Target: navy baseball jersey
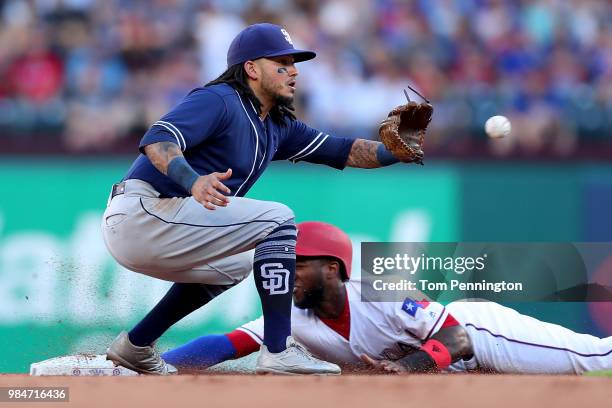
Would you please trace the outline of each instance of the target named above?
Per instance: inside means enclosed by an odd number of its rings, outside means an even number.
[[[329,135],[309,127],[301,121],[286,119],[286,127],[274,122],[269,115],[262,122],[250,100],[243,98],[228,84],[218,84],[193,90],[180,104],[158,121],[154,123],[142,138],[139,148],[142,153],[146,145],[164,141],[176,143],[181,149],[186,160],[198,174],[205,175],[214,172],[223,172],[232,167],[232,177],[224,182],[234,196],[244,196],[272,160],[304,161],[326,165],[339,169],[344,168],[354,140]],[[189,195],[187,191],[156,169],[144,154],[140,154],[132,165],[124,179],[138,179],[148,182],[160,193],[160,197],[184,197]]]

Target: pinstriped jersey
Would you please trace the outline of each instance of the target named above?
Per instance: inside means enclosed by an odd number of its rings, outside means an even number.
[[[190,195],[182,187],[157,170],[143,153],[145,145],[166,141],[173,142],[180,147],[187,161],[198,174],[205,175],[214,172],[225,172],[229,167],[233,169],[232,177],[224,182],[234,196],[244,196],[272,160],[305,161],[327,165],[339,169],[344,168],[353,140],[329,135],[314,129],[298,120],[285,120],[285,126],[274,122],[269,115],[262,121],[250,100],[240,97],[232,87],[226,84],[219,84],[192,90],[180,104],[152,125],[143,137],[139,146],[141,153],[134,162],[124,179],[139,179],[148,182],[164,197],[184,197]]]
[[[435,333],[441,328],[448,315],[446,308],[441,304],[434,302],[417,302],[408,298],[403,302],[366,302],[361,300],[360,281],[352,279],[345,284],[350,310],[350,328],[348,340],[325,323],[309,309],[292,308],[292,336],[319,358],[338,363],[360,363],[360,355],[365,354],[378,359],[396,360],[416,350]],[[238,328],[248,334],[260,344],[263,338],[263,316]]]

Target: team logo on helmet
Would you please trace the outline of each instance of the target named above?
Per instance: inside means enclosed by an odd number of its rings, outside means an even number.
[[[288,32],[283,28],[281,28],[281,31],[287,42],[293,45],[292,39],[291,38]]]

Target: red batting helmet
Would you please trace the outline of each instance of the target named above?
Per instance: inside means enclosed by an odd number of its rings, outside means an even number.
[[[347,234],[337,227],[327,223],[312,221],[310,222],[302,222],[297,225],[298,232],[296,248],[296,255],[309,257],[326,256],[337,258],[342,264],[346,273],[345,279],[349,279],[351,275],[352,257],[352,244]]]

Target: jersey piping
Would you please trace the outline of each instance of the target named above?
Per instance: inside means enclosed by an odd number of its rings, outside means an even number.
[[[169,131],[175,138],[177,141],[178,146],[180,147],[183,152],[186,148],[186,143],[184,138],[180,130],[170,123],[165,121],[157,121],[151,126],[159,126],[163,127]],[[182,141],[182,146],[181,143],[181,139]],[[180,135],[180,139],[179,141],[179,137]]]
[[[261,338],[258,334],[251,330],[247,328],[243,327],[238,327],[240,328],[235,329],[241,331],[247,334],[254,340],[258,343],[261,344],[263,343],[263,338]]]
[[[563,351],[571,353],[578,355],[582,357],[604,357],[608,355],[612,354],[612,349],[604,353],[598,354],[590,354],[582,353],[568,348],[535,343],[520,340],[509,338],[501,334],[494,333],[490,330],[484,327],[478,327],[471,323],[466,323],[464,327],[471,327],[479,331],[483,331],[496,338],[500,338],[512,343],[516,343],[540,348]]]
[[[325,141],[329,136],[327,133],[320,142],[311,150],[304,154],[300,156],[294,157],[291,161],[294,163],[298,161],[299,160],[301,160],[307,156],[315,152]]]
[[[253,163],[251,170],[249,174],[233,195],[236,196],[247,182],[253,173],[255,168],[258,150],[259,140],[258,132],[245,107],[240,96],[237,91],[235,91],[237,96],[244,111],[255,133],[256,145],[255,149],[255,153]]]
[[[300,155],[306,151],[321,137],[322,133],[323,132],[319,132],[319,134],[303,149],[299,152],[292,156],[287,159],[290,161],[294,161],[295,158]]]
[[[267,144],[269,143],[266,143],[265,149],[260,162],[258,169],[259,170],[263,164],[267,154]],[[256,116],[260,116],[259,115],[251,100],[249,98],[249,101],[254,112],[255,112]],[[262,123],[262,126],[266,126],[265,125],[261,120],[260,118],[260,122]],[[266,141],[267,139],[267,133],[266,135]]]

